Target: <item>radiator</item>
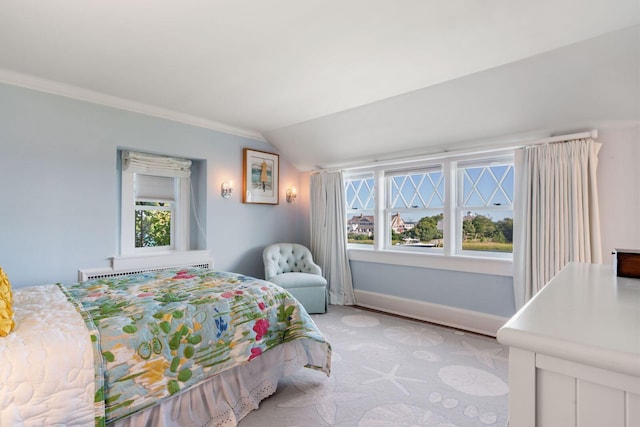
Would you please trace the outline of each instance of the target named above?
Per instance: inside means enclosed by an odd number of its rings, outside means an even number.
[[[117,270],[112,268],[84,269],[78,270],[78,281],[83,282],[89,280],[103,278],[111,278],[125,275],[157,271],[161,271],[173,268],[195,267],[204,268],[213,268],[213,260],[206,261],[190,264],[173,265],[150,267],[146,267],[134,269],[123,269]]]

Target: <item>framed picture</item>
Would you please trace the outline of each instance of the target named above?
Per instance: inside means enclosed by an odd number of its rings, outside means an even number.
[[[279,155],[246,148],[243,151],[243,203],[266,204],[279,204]]]

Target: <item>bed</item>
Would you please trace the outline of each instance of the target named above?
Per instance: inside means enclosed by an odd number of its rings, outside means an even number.
[[[232,426],[276,390],[278,380],[305,366],[330,374],[331,347],[302,306],[285,290],[269,282],[233,273],[197,268],[184,268],[150,272],[64,285],[54,284],[14,289],[13,294],[15,329],[0,341],[0,425],[42,425],[135,427],[140,426]]]

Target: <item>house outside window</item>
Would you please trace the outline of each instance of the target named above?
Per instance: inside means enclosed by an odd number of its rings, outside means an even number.
[[[372,173],[350,175],[352,176],[344,180],[347,211],[347,229],[348,241],[350,244],[363,245],[370,245],[374,243],[375,227],[375,196],[374,177]]]
[[[441,157],[433,160],[405,161],[396,165],[391,162],[384,166],[375,166],[366,172],[361,169],[356,173],[344,172],[347,208],[347,218],[350,248],[357,248],[356,237],[365,234],[372,238],[366,242],[372,244],[375,251],[414,252],[448,256],[468,256],[510,259],[513,248],[513,206],[514,176],[513,153],[509,153],[498,156],[484,156],[472,155]],[[385,219],[376,225],[376,215]]]
[[[444,179],[442,165],[434,165],[416,169],[397,171],[385,171],[386,187],[386,196],[385,213],[389,230],[387,235],[391,238],[384,242],[385,246],[402,246],[406,249],[421,248],[436,248],[441,252],[444,244],[443,237]]]

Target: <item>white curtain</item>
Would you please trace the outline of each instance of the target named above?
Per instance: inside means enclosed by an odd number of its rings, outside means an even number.
[[[345,305],[351,305],[355,304],[352,282],[352,278],[347,253],[346,210],[345,203],[344,186],[341,172],[325,172],[312,175],[310,179],[311,207],[311,250],[315,258],[322,269],[324,275],[328,282],[329,300],[330,304]]]
[[[598,155],[601,144],[590,138],[526,147],[516,151],[515,161],[516,181],[515,201],[514,266],[514,289],[516,308],[520,308],[569,262],[602,263],[596,174]]]

